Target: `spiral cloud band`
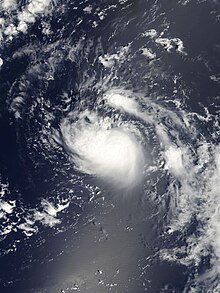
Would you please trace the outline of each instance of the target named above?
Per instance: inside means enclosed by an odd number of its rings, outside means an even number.
[[[94,175],[111,183],[116,187],[121,188],[131,188],[136,186],[140,182],[143,175],[143,171],[145,160],[144,151],[134,134],[122,127],[108,128],[104,121],[99,121],[94,113],[81,117],[76,123],[69,123],[69,120],[65,120],[61,126],[61,131],[64,142],[71,155],[76,168],[80,171],[87,174]],[[88,120],[89,115],[92,117]]]

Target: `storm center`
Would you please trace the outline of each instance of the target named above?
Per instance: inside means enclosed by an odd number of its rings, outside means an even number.
[[[77,127],[71,130],[66,128],[62,129],[63,137],[72,157],[77,169],[84,173],[91,174],[108,181],[119,187],[126,188],[133,187],[139,183],[142,177],[145,158],[143,150],[140,144],[134,135],[128,131],[118,127],[110,129],[107,129],[89,124],[84,124],[83,127]]]

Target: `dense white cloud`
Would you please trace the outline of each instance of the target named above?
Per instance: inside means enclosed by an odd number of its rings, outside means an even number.
[[[133,133],[121,126],[112,128],[108,126],[93,113],[86,112],[76,123],[71,123],[69,119],[64,119],[61,125],[61,131],[65,146],[66,146],[75,164],[75,167],[82,172],[93,175],[108,181],[118,188],[131,188],[137,185],[142,179],[145,160],[143,149]],[[87,119],[91,121],[88,123]]]
[[[4,10],[12,9],[16,9],[17,4],[16,1],[17,0],[3,0],[1,4],[0,4]]]

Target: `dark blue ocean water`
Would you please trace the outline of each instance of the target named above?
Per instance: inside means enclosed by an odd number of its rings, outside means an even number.
[[[210,144],[216,145],[220,142],[218,134],[214,135],[216,118],[219,114],[220,68],[220,40],[219,35],[220,5],[215,1],[186,1],[155,1],[74,1],[55,3],[49,14],[39,15],[34,23],[29,25],[27,33],[15,36],[12,41],[4,40],[1,46],[1,56],[4,61],[0,73],[0,179],[2,184],[8,184],[7,201],[16,200],[16,207],[12,213],[5,214],[2,220],[1,230],[10,229],[10,233],[1,235],[0,274],[0,292],[20,293],[41,292],[88,292],[92,293],[105,292],[155,293],[160,292],[192,292],[194,277],[210,268],[210,254],[201,259],[198,266],[189,265],[161,260],[159,256],[160,249],[185,246],[187,234],[198,230],[198,219],[193,219],[186,229],[168,237],[164,236],[163,226],[168,222],[169,199],[165,200],[162,207],[157,207],[157,199],[153,202],[138,193],[127,203],[115,201],[110,188],[102,187],[92,177],[75,170],[63,148],[56,146],[50,136],[59,126],[68,113],[77,109],[95,109],[97,97],[106,88],[97,86],[99,81],[112,75],[112,70],[116,71],[117,77],[108,84],[113,87],[122,86],[134,92],[140,92],[156,101],[160,96],[159,103],[175,113],[176,109],[173,102],[178,99],[181,103],[181,109],[204,116],[209,112],[214,118],[206,121],[194,121],[197,128],[197,140],[204,136]],[[30,237],[17,227],[28,219],[33,220],[36,211],[42,212],[43,208],[40,204],[44,198],[56,205],[68,201],[70,206],[58,215],[60,222],[56,225],[42,223],[40,219],[30,226],[36,228]],[[155,29],[161,37],[169,39],[179,38],[183,43],[185,52],[180,52],[177,44],[173,40],[171,49],[155,42],[155,38],[141,36],[150,29]],[[120,49],[129,45],[129,53],[120,59],[115,67],[103,67],[97,57],[116,54]],[[157,184],[158,197],[163,194],[168,184],[167,178],[159,177]],[[153,60],[144,56],[140,50],[145,47],[149,48],[157,55]],[[178,136],[187,143],[196,144],[195,137],[191,141],[190,134],[181,132]],[[210,285],[201,282],[193,292],[207,292]],[[46,24],[50,27],[50,34],[43,33],[42,26]],[[22,98],[20,102],[14,101],[17,96]],[[2,11],[2,18],[10,17]],[[86,7],[91,7],[91,13],[87,13]],[[95,200],[90,200],[95,193]],[[174,127],[171,121],[171,132]],[[133,227],[128,235],[129,227]],[[184,251],[180,258],[184,258]]]

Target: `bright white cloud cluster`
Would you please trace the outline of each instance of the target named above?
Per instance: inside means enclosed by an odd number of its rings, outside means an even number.
[[[142,48],[141,50],[142,54],[143,55],[147,57],[147,58],[151,60],[156,58],[156,54],[154,52],[153,53],[151,49],[146,48]]]
[[[39,221],[40,222],[44,225],[47,226],[52,227],[60,223],[61,222],[60,219],[57,218],[59,212],[69,207],[69,202],[63,204],[59,204],[56,206],[52,203],[46,200],[42,200],[41,202],[42,208],[43,206],[43,211],[36,210],[34,213],[33,221],[35,222]]]
[[[93,175],[108,181],[119,188],[131,188],[137,185],[141,181],[143,174],[143,170],[145,159],[143,150],[135,135],[128,130],[121,127],[115,127],[113,128],[109,125],[107,126],[104,121],[99,120],[95,113],[90,113],[88,112],[83,114],[76,123],[70,123],[69,119],[65,119],[61,125],[61,131],[64,142],[73,159],[76,168],[82,172]],[[89,116],[90,121],[87,120]]]
[[[110,106],[111,106],[124,112],[138,116],[141,114],[140,108],[137,101],[136,101],[130,97],[129,96],[130,93],[125,91],[120,92],[120,91],[116,89],[115,91],[114,89],[109,91],[104,95],[104,98]]]
[[[172,49],[175,49],[179,52],[186,55],[185,50],[184,52],[184,48],[183,41],[181,39],[177,38],[173,38],[169,39],[170,38],[166,38],[158,37],[160,38],[156,38],[155,42],[158,44],[162,45],[169,53]]]
[[[16,9],[17,5],[16,1],[14,0],[3,0],[1,4],[2,8],[5,10],[10,10],[14,9],[12,10]]]
[[[4,38],[12,39],[19,33],[25,33],[27,30],[29,25],[34,23],[39,16],[43,15],[48,13],[48,8],[50,7],[52,0],[34,0],[30,1],[20,10],[17,9],[18,5],[15,0],[3,0],[0,4],[0,9],[7,12],[7,17],[0,18],[0,39],[4,40]]]
[[[2,215],[5,213],[7,214],[11,214],[13,212],[16,202],[17,201],[7,201],[9,202],[2,200],[0,200],[0,213],[4,213]]]
[[[121,47],[116,53],[112,54],[106,54],[103,56],[99,56],[99,62],[102,63],[103,66],[107,68],[111,68],[115,63],[116,62],[120,61],[122,63],[125,59],[126,61],[127,55],[129,51],[130,46],[129,45],[127,46]]]
[[[168,38],[164,37],[164,32],[163,32],[159,34],[157,32],[155,29],[151,29],[146,31],[142,34],[143,37],[147,37],[152,39],[155,43],[160,45],[164,47],[168,52],[171,52],[172,49],[174,49],[178,52],[182,54],[187,55],[187,54],[185,51],[183,41],[179,38]],[[146,54],[146,56],[154,58],[156,57],[153,57],[155,54],[148,49],[143,49],[143,53],[141,54]]]
[[[0,216],[1,224],[0,235],[6,236],[13,232],[21,231],[27,236],[31,236],[38,232],[39,224],[50,227],[53,227],[61,223],[59,216],[60,212],[68,208],[70,203],[68,200],[61,200],[56,203],[51,202],[47,199],[42,199],[40,205],[33,209],[23,210],[22,215],[17,211],[18,201],[9,199],[8,198],[9,185],[0,183]]]
[[[20,9],[16,0],[2,0],[0,3],[0,11],[7,12],[4,16],[0,18],[0,46],[6,40],[11,40],[15,37],[20,33],[26,33],[28,29],[29,25],[33,24],[39,16],[46,15],[49,11],[50,7],[52,7],[52,0],[31,0],[24,6]],[[44,33],[48,33],[48,29],[46,31],[44,26],[41,31]],[[3,60],[0,56],[0,69],[3,64]]]

